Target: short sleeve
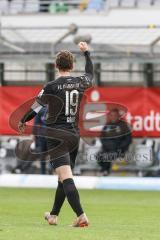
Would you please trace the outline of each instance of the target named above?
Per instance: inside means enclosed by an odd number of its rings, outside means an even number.
[[[92,87],[92,79],[93,77],[89,74],[87,73],[79,77],[80,81],[80,84],[81,88],[86,89]]]
[[[36,100],[40,105],[44,106],[48,103],[47,98],[48,100],[47,95],[50,95],[52,93],[51,89],[47,83],[47,85],[46,84],[42,90],[41,90],[36,98]]]

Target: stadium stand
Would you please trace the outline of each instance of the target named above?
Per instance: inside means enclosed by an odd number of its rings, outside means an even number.
[[[26,13],[24,14],[30,13],[49,12],[53,14],[58,13],[65,13],[69,11],[71,11],[75,9],[80,10],[85,10],[90,13],[90,10],[103,11],[107,11],[114,8],[147,8],[159,8],[160,6],[160,1],[158,0],[89,0],[65,0],[59,1],[53,0],[55,1],[45,0],[32,0],[34,1],[28,0],[10,0],[12,1],[5,0],[1,0],[0,3],[0,13],[3,14],[13,14]]]

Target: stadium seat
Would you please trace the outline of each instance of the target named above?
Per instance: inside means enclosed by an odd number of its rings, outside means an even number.
[[[153,3],[153,7],[157,7],[155,8],[160,7],[160,0],[155,0]]]
[[[0,13],[3,14],[7,13],[8,11],[8,4],[6,0],[1,0],[0,3]]]
[[[90,10],[94,9],[98,11],[103,10],[104,6],[104,1],[102,0],[91,0],[88,5],[87,11],[88,10]]]
[[[123,0],[121,4],[122,7],[134,7],[135,5],[135,0]]]
[[[142,7],[140,8],[146,7],[150,7],[151,5],[151,1],[149,0],[139,0],[138,3],[138,7]]]
[[[89,1],[90,0],[82,0],[79,5],[79,9],[83,11],[84,10],[87,8]]]
[[[24,2],[22,1],[16,0],[12,0],[11,3],[10,11],[12,14],[16,14],[22,12],[23,12],[24,8]]]
[[[109,7],[113,8],[111,7],[118,7],[119,5],[119,0],[113,0],[108,2],[109,6]]]
[[[30,0],[29,2],[27,1],[26,0],[25,7],[24,11],[27,12],[38,12],[39,10],[39,1],[37,0],[32,0],[32,3]]]
[[[152,7],[150,6],[155,7],[159,7],[160,5],[160,0],[152,0],[154,1],[148,0],[110,0],[112,1],[108,1],[109,8],[110,7],[112,8],[123,7],[121,8],[126,7],[137,7],[137,6],[141,8]]]
[[[49,12],[52,13],[63,13],[68,12],[69,8],[68,8],[67,4],[61,3],[52,3],[49,8]]]

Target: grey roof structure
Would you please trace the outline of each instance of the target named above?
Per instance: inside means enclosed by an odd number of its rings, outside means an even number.
[[[28,16],[30,15],[24,16],[1,17],[0,53],[1,59],[6,59],[13,54],[15,58],[26,59],[29,55],[33,58],[39,58],[40,55],[42,59],[48,61],[48,59],[53,59],[56,52],[61,48],[68,48],[71,50],[76,52],[76,46],[74,42],[75,37],[85,37],[89,35],[91,38],[91,46],[94,50],[95,57],[110,58],[128,57],[133,58],[137,57],[144,60],[148,57],[155,61],[159,61],[160,57],[160,24],[159,11],[155,10],[150,11],[148,10],[144,11],[138,10],[138,12],[133,10],[113,10],[110,14],[90,15],[82,15],[42,16]],[[78,31],[73,35],[66,36],[63,40],[58,42],[59,39],[66,34],[71,23],[76,24]],[[17,51],[17,47],[25,51]],[[8,44],[15,45],[15,48]],[[141,21],[137,22],[139,18]]]

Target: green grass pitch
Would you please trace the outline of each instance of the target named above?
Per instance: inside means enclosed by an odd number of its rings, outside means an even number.
[[[0,188],[0,240],[80,240],[160,240],[160,192],[146,192],[124,191],[81,190],[80,193],[85,210],[89,217],[91,224],[89,228],[75,228],[69,227],[75,217],[72,211],[69,207],[67,201],[66,202],[59,217],[59,226],[49,226],[43,218],[44,212],[50,210],[54,191],[50,189],[20,189]]]

